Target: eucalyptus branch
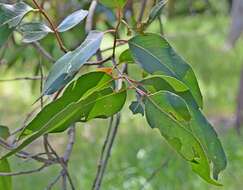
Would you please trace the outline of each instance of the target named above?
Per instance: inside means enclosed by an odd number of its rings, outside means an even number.
[[[151,174],[146,180],[142,187],[141,186],[140,190],[144,190],[149,182],[151,182],[162,169],[168,165],[169,159],[166,159],[166,160],[162,162],[160,166],[154,170]]]
[[[43,46],[41,46],[39,42],[34,42],[32,43],[33,47],[35,47],[40,54],[44,56],[42,57],[44,57],[49,61],[53,63],[55,62],[55,59],[51,56],[49,52],[45,50]]]
[[[92,1],[89,8],[89,12],[86,20],[85,29],[86,33],[87,33],[92,30],[93,26],[93,23],[95,11],[98,4],[98,0],[92,0]]]
[[[42,7],[38,4],[36,0],[32,0],[32,1],[36,7],[40,12],[46,19],[50,25],[50,26],[54,33],[56,37],[58,43],[61,50],[66,53],[67,51],[68,53],[68,51],[64,45],[60,35],[56,28],[55,24],[52,21],[48,15]]]
[[[138,19],[138,23],[141,23],[142,21],[142,20],[146,6],[147,2],[147,0],[142,0],[141,7]]]
[[[30,174],[42,171],[44,169],[51,164],[43,164],[42,166],[36,169],[26,171],[14,172],[9,173],[1,172],[0,171],[0,176],[14,176],[23,175]]]
[[[37,80],[41,80],[41,76],[35,76],[31,77],[18,77],[10,79],[0,79],[0,82],[12,82],[17,81],[30,80],[30,81]],[[45,78],[47,77],[42,77]]]

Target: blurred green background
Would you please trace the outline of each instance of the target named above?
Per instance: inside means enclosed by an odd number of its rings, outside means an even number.
[[[205,190],[233,190],[242,189],[243,183],[243,138],[238,136],[234,128],[234,123],[237,95],[241,69],[243,62],[243,40],[239,40],[233,49],[226,51],[224,45],[229,32],[230,20],[227,1],[215,0],[210,1],[212,8],[204,7],[203,1],[195,0],[193,6],[197,11],[192,13],[188,11],[187,1],[178,1],[171,19],[166,13],[162,15],[163,26],[165,35],[169,41],[177,50],[193,67],[198,78],[204,99],[204,111],[214,125],[224,146],[228,160],[228,166],[219,178],[224,187],[217,187],[209,185],[196,175],[191,169],[166,143],[156,130],[151,130],[142,117],[133,115],[128,108],[129,104],[124,107],[118,137],[115,142],[102,187],[105,190],[138,190],[143,188],[147,190],[188,190],[192,189]],[[78,126],[75,146],[69,166],[71,174],[77,189],[91,189],[97,166],[97,162],[108,126],[108,121],[97,120],[92,122]],[[19,127],[23,122],[26,114],[33,109],[32,104],[39,95],[39,82],[24,81],[0,82],[0,123],[8,126],[12,129]],[[5,79],[24,76],[32,76],[37,73],[35,65],[40,58],[32,46],[27,46],[17,42],[15,47],[10,46],[1,51],[2,58],[7,63],[0,65],[0,79]],[[53,166],[36,174],[14,177],[14,190],[40,190],[45,189],[50,181],[54,179],[61,168]],[[84,33],[82,23],[81,26],[63,36],[67,45],[71,47],[83,39]],[[22,161],[13,157],[11,163],[13,171],[20,171],[40,166],[32,161]],[[65,135],[51,135],[51,141],[60,154],[64,149],[66,142]],[[60,53],[52,37],[40,42],[45,45],[55,57],[59,57]],[[160,32],[159,26],[157,21],[147,30],[153,32]],[[103,42],[103,47],[108,47],[112,42],[112,38],[108,36]],[[40,140],[32,145],[29,149],[35,151],[40,149]],[[140,71],[135,65],[128,69],[133,74]],[[158,172],[151,181],[145,182],[157,168]],[[101,29],[106,27],[99,23],[97,27]],[[134,100],[134,95],[130,94],[129,98]],[[46,63],[46,73],[50,66]],[[54,189],[60,189],[58,183]],[[51,8],[54,19],[55,11]],[[80,4],[87,5],[81,0]],[[63,0],[62,3],[70,3]]]

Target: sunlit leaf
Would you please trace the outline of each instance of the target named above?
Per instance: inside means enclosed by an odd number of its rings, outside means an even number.
[[[100,46],[103,36],[103,32],[93,31],[91,31],[85,40],[78,48],[73,51],[67,53],[58,60],[51,69],[44,86],[44,95],[48,95],[52,94],[57,91],[63,87],[69,82],[72,80],[75,75],[84,64],[87,61],[96,53]]]
[[[160,91],[147,97],[145,101],[145,108],[146,118],[149,124],[153,128],[158,128],[161,134],[174,149],[186,160],[190,163],[194,172],[195,172],[208,182],[215,185],[220,185],[215,180],[211,179],[210,174],[210,168],[208,160],[202,146],[198,140],[197,140],[184,123],[188,122],[189,118],[181,115],[182,112],[177,112],[177,110],[188,109],[183,99],[176,95],[166,91]],[[185,122],[180,122],[175,118],[181,118]],[[189,114],[189,110],[187,110],[187,114]]]
[[[176,79],[171,77],[161,76],[152,76],[145,79],[141,82],[144,86],[150,93],[154,93],[163,90],[169,91],[174,93],[178,95],[184,99],[190,111],[192,118],[190,122],[190,129],[194,135],[198,138],[204,149],[206,153],[208,158],[213,164],[214,178],[217,179],[220,172],[226,168],[227,163],[226,156],[220,141],[217,135],[212,126],[202,112],[196,103],[189,89],[183,83]]]
[[[53,32],[48,26],[43,23],[37,22],[32,22],[28,23],[24,23],[19,25],[18,30],[20,31],[23,36],[23,42],[28,43],[34,42],[40,40],[45,37],[48,33]]]
[[[57,28],[57,31],[62,32],[64,32],[74,27],[78,24],[88,15],[88,11],[84,10],[79,10],[75,12],[66,17],[59,25]]]
[[[200,107],[202,107],[202,96],[198,84],[197,80],[193,71],[190,65],[185,62],[175,51],[166,40],[166,39],[159,35],[148,33],[150,34],[138,35],[133,38],[129,40],[129,46],[133,56],[136,62],[147,72],[153,74],[158,74],[167,75],[176,78],[186,84]]]
[[[97,91],[99,91],[111,85],[113,81],[112,77],[103,72],[92,72],[83,75],[76,80],[71,83],[65,90],[61,98],[60,98],[56,100],[44,107],[42,111],[30,122],[22,133],[20,137],[25,136],[37,131],[38,130],[49,121],[53,117],[70,104],[78,101],[82,98],[84,98],[93,93]],[[58,130],[54,131],[52,132],[57,132],[57,131]],[[59,130],[58,132],[59,132],[63,130]]]
[[[0,3],[0,27],[5,24],[7,24],[11,27],[15,27],[16,26],[20,23],[22,19],[26,14],[32,10],[34,9],[25,3],[23,2],[19,2],[15,4],[6,4]]]
[[[81,100],[77,102],[74,102],[70,104],[63,109],[54,116],[37,131],[29,136],[23,139],[21,143],[14,149],[8,153],[2,156],[1,159],[4,159],[12,155],[21,150],[41,136],[54,130],[61,129],[65,128],[76,122],[80,120],[84,121],[88,121],[95,118],[107,118],[115,114],[121,110],[125,102],[126,98],[126,89],[121,89],[120,91],[116,92],[113,91],[112,88],[107,88],[100,91],[95,92],[86,98]]]

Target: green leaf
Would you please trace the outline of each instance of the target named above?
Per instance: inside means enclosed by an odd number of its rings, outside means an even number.
[[[12,180],[11,176],[0,176],[0,189],[3,190],[11,190],[12,188]],[[6,159],[2,159],[4,160],[0,160],[0,173],[3,172],[11,172],[10,166],[8,160]],[[1,139],[6,140],[9,136],[10,135],[8,127],[0,125],[0,138],[3,138]],[[1,150],[1,146],[0,148]]]
[[[47,36],[48,33],[53,32],[48,26],[43,23],[37,22],[31,22],[29,23],[24,23],[19,25],[18,29],[23,36],[23,40],[21,40],[25,43],[31,43],[40,40],[46,36]]]
[[[186,160],[190,163],[194,172],[195,172],[204,179],[208,182],[215,185],[221,185],[218,183],[210,177],[210,168],[208,160],[202,146],[198,140],[194,136],[190,131],[185,123],[188,122],[189,116],[188,118],[189,111],[184,100],[178,96],[169,92],[165,91],[160,91],[147,97],[145,101],[145,110],[146,118],[149,124],[153,128],[158,128],[161,134],[174,149]],[[184,113],[182,111],[183,109],[187,114],[183,116],[180,114]],[[183,122],[179,122],[176,118],[180,118]],[[177,112],[178,109],[180,112]]]
[[[86,62],[87,61],[96,53],[100,46],[103,36],[103,32],[93,31],[91,31],[88,35],[84,42],[76,49],[73,51],[67,53],[58,60],[51,69],[44,86],[44,95],[48,95],[52,94],[57,91],[63,87],[69,82],[72,80],[75,75]]]
[[[133,58],[130,50],[128,49],[124,51],[120,54],[119,59],[119,64],[124,63],[128,64],[133,63],[134,63],[134,59]]]
[[[194,135],[198,138],[204,149],[206,153],[208,158],[213,164],[213,168],[214,178],[217,179],[220,172],[226,168],[227,163],[226,156],[223,149],[222,145],[217,135],[212,126],[203,114],[198,106],[195,101],[189,89],[183,83],[176,79],[171,77],[170,78],[163,76],[154,76],[144,79],[141,83],[145,86],[143,87],[151,93],[154,93],[162,90],[166,90],[176,94],[184,99],[190,111],[192,118],[190,122],[190,129]]]
[[[114,92],[111,88],[107,88],[96,92],[86,98],[81,100],[77,102],[73,102],[63,109],[46,123],[37,131],[24,139],[17,147],[8,153],[2,156],[1,159],[4,159],[12,155],[21,150],[41,136],[54,130],[61,129],[65,128],[76,122],[80,120],[84,121],[88,121],[95,118],[107,118],[115,114],[121,110],[125,102],[126,98],[126,89],[122,89],[118,92]]]
[[[32,10],[34,9],[25,3],[23,2],[19,2],[15,4],[6,4],[0,3],[0,27],[6,24],[10,25],[8,26],[11,27],[16,27],[21,21],[26,14]]]
[[[13,30],[11,29],[6,25],[1,27],[0,28],[0,37],[1,35],[0,42],[0,49],[2,47],[9,38],[10,35],[12,34]]]
[[[68,16],[61,22],[57,28],[57,31],[62,32],[64,32],[74,27],[78,24],[88,15],[88,11],[84,10],[79,10],[77,11],[76,11]]]
[[[12,180],[11,176],[0,176],[0,189],[3,190],[12,190]],[[6,160],[8,159],[2,159],[4,160],[0,160],[0,172],[11,172],[10,166],[8,161]]]
[[[149,25],[150,24],[156,19],[156,17],[160,16],[162,10],[166,4],[167,2],[166,0],[162,0],[160,1],[152,8],[150,13],[149,16],[149,17],[146,23],[147,24]]]
[[[71,83],[65,90],[61,98],[58,99],[44,107],[40,113],[30,122],[20,136],[22,137],[28,135],[32,134],[32,133],[37,131],[44,125],[49,121],[62,110],[70,104],[78,101],[82,98],[84,98],[93,93],[97,91],[99,91],[112,85],[113,81],[112,77],[104,72],[92,72],[83,75],[76,80]],[[51,131],[54,132],[60,132],[66,129],[64,128],[60,130]]]
[[[107,7],[112,8],[123,8],[126,4],[127,0],[111,0],[113,1],[109,0],[99,0],[100,3]]]
[[[176,78],[186,84],[189,88],[193,96],[201,108],[203,104],[201,92],[200,91],[197,80],[193,71],[190,65],[185,62],[175,51],[166,40],[166,39],[159,35],[155,34],[148,33],[143,35],[138,35],[129,40],[129,46],[133,56],[136,62],[147,72],[153,74],[158,74],[167,75]]]

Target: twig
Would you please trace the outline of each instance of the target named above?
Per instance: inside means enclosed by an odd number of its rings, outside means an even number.
[[[147,2],[147,0],[142,0],[141,7],[138,19],[138,23],[141,23],[143,17]]]
[[[117,132],[119,124],[120,124],[120,114],[119,112],[116,116],[114,126],[112,126],[112,128],[108,130],[109,135],[107,135],[102,149],[106,149],[107,150],[103,152],[103,150],[102,151],[101,155],[103,155],[103,158],[100,157],[99,166],[98,166],[99,168],[97,172],[96,177],[93,183],[92,190],[99,190],[102,183],[104,174],[107,166],[108,161],[110,157],[111,152],[114,142]]]
[[[106,58],[105,59],[92,62],[87,62],[83,65],[89,66],[96,65],[100,65],[110,60],[111,60],[111,56],[110,56]]]
[[[15,172],[10,173],[0,172],[0,176],[14,176],[23,175],[30,174],[42,171],[43,169],[50,165],[51,164],[43,164],[42,166],[36,169],[31,170],[27,171]]]
[[[69,141],[68,143],[64,154],[63,157],[64,162],[68,163],[66,162],[68,162],[72,152],[74,143],[75,143],[75,132],[76,134],[75,126],[74,126],[70,127],[70,128],[68,132],[69,138],[68,137]]]
[[[60,48],[63,52],[67,53],[68,51],[65,47],[62,41],[61,36],[60,36],[58,31],[57,31],[56,27],[48,15],[42,7],[38,4],[36,0],[32,0],[32,1],[35,5],[37,9],[38,8],[40,12],[46,19],[50,25],[50,26],[53,31],[55,35]]]
[[[168,157],[166,160],[162,162],[160,166],[154,170],[151,174],[146,180],[142,187],[139,189],[141,190],[145,189],[148,183],[154,179],[155,176],[156,178],[156,176],[161,170],[162,169],[168,165],[169,159]]]
[[[50,52],[48,52],[44,49],[45,48],[41,46],[39,42],[33,42],[32,44],[37,50],[42,56],[43,54],[43,58],[44,57],[51,62],[53,62],[54,64],[55,60],[49,53]]]
[[[0,82],[11,82],[15,81],[28,80],[41,80],[41,76],[35,76],[31,77],[18,77],[10,79],[0,79]],[[45,78],[47,77],[42,77]]]
[[[61,171],[54,180],[50,183],[49,184],[45,190],[51,190],[54,185],[59,181],[62,176],[63,170],[61,170]]]
[[[93,0],[90,5],[89,10],[89,12],[86,20],[85,29],[86,33],[87,33],[92,30],[93,26],[93,19],[96,8],[98,3],[97,0]]]

